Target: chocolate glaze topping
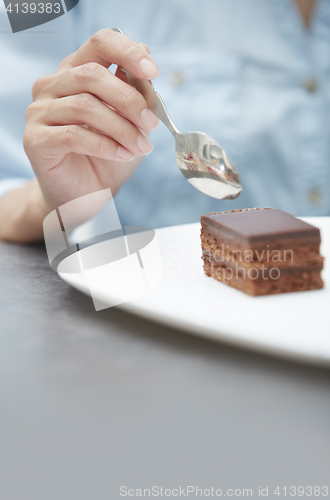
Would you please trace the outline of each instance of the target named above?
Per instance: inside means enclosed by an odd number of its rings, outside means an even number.
[[[201,222],[208,224],[214,228],[232,234],[250,242],[266,240],[272,240],[280,238],[294,238],[307,237],[315,239],[316,243],[320,241],[320,234],[319,229],[305,222],[300,220],[288,213],[278,209],[258,208],[253,209],[233,210],[229,212],[220,212],[207,214],[201,217]]]

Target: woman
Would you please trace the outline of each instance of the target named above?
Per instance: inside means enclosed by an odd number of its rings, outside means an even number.
[[[42,221],[51,210],[71,200],[101,189],[110,188],[123,223],[157,226],[196,221],[201,213],[251,206],[277,207],[298,215],[330,215],[330,153],[329,146],[330,87],[327,83],[330,72],[330,4],[325,0],[210,0],[203,2],[202,11],[199,2],[171,1],[154,2],[145,0],[137,3],[126,1],[115,7],[109,2],[81,2],[69,13],[51,24],[59,30],[54,34],[45,32],[33,38],[31,33],[7,36],[7,67],[5,82],[12,87],[12,75],[21,81],[9,97],[4,91],[1,97],[7,111],[2,114],[0,146],[4,151],[0,168],[0,195],[0,237],[14,241],[34,241],[42,238]],[[125,75],[118,69],[115,77],[106,70],[110,64],[123,66],[137,77],[150,80],[159,77],[153,84],[162,96],[174,121],[181,131],[200,130],[211,135],[224,147],[238,169],[243,185],[243,194],[235,201],[216,201],[197,191],[186,182],[175,163],[173,139],[162,125],[153,131],[158,122],[139,93],[125,82]],[[53,66],[57,58],[96,31],[78,50],[65,58],[53,74],[37,80],[33,87],[33,104],[27,107],[24,148],[37,177],[27,182],[33,171],[8,144],[16,133],[16,145],[20,139],[15,118],[24,111],[19,105],[13,113],[20,92],[26,96],[27,78]],[[113,26],[119,26],[128,37],[108,30],[97,31],[105,19]],[[30,64],[19,68],[19,58],[28,51]],[[148,48],[131,40],[145,41]],[[142,165],[135,170],[145,155]],[[40,45],[40,36],[46,44]]]

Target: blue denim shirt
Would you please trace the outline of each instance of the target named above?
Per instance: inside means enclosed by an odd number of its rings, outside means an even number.
[[[25,109],[31,100],[30,90],[34,80],[40,76],[54,72],[61,59],[74,50],[95,31],[103,27],[120,27],[129,38],[147,43],[160,69],[161,75],[153,84],[161,95],[175,124],[181,131],[198,130],[208,133],[224,147],[238,169],[244,190],[237,200],[221,201],[212,199],[194,189],[184,178],[177,166],[174,154],[174,140],[163,124],[149,135],[155,151],[144,159],[136,172],[115,197],[116,204],[122,223],[128,225],[141,224],[153,227],[197,221],[202,213],[239,208],[261,206],[280,208],[297,215],[330,215],[330,1],[318,0],[310,28],[306,30],[293,0],[203,0],[176,0],[104,1],[80,0],[78,6],[66,15],[36,30],[19,34],[0,34],[0,45],[5,45],[0,54],[1,68],[5,67],[0,83],[0,179],[27,178],[33,175],[21,146]],[[0,31],[5,29],[5,12],[0,13]],[[11,188],[2,183],[3,192]]]

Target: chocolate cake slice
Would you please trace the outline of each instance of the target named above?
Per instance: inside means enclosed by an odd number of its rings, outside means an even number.
[[[256,208],[206,214],[201,217],[201,233],[202,257],[204,264],[204,271],[206,275],[253,296],[319,289],[323,287],[321,272],[323,265],[323,258],[320,254],[320,232],[318,228],[300,220],[288,213],[277,209]]]

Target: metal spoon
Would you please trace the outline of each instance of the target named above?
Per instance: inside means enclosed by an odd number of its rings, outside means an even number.
[[[208,135],[202,132],[195,132],[181,133],[174,125],[159,94],[155,92],[152,83],[148,81],[137,79],[123,68],[119,68],[126,74],[129,81],[143,96],[152,112],[162,121],[174,136],[176,145],[175,150],[175,154],[178,166],[185,177],[195,188],[207,195],[219,199],[234,199],[238,197],[242,190],[240,179],[237,170],[223,148],[212,138]],[[117,27],[112,30],[122,33]]]

